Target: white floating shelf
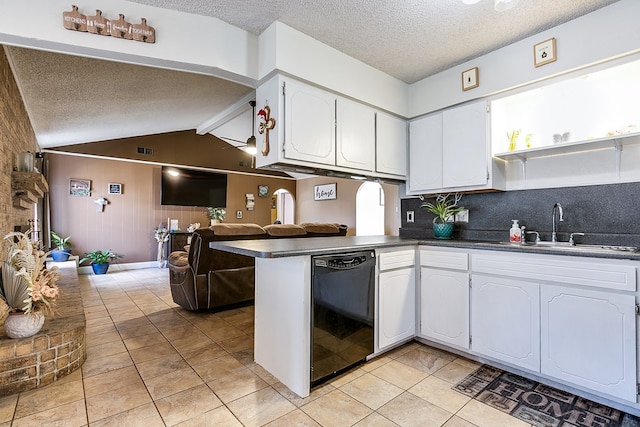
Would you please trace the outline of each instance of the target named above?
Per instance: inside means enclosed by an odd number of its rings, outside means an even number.
[[[632,133],[580,141],[562,143],[536,148],[518,150],[507,152],[497,153],[492,156],[508,161],[513,160],[525,161],[528,159],[558,155],[580,152],[610,148],[623,145],[640,144],[640,132]]]

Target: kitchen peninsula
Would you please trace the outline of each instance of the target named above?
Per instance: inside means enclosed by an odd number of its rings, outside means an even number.
[[[255,257],[255,321],[254,354],[255,361],[298,395],[304,397],[309,396],[311,372],[310,368],[311,352],[311,300],[312,256],[340,254],[406,246],[416,247],[418,241],[392,236],[360,236],[358,237],[321,237],[310,239],[271,239],[210,242],[210,248]]]
[[[210,243],[211,248],[256,257],[255,320],[255,361],[301,397],[307,396],[312,385],[310,365],[313,315],[312,274],[317,256],[369,250],[376,253],[375,350],[371,353],[378,355],[412,338],[534,379],[635,414],[640,414],[636,393],[637,373],[636,304],[640,299],[637,287],[640,253],[636,247],[588,245],[513,245],[496,242],[418,240],[385,236],[304,239],[283,239]],[[383,276],[400,277],[400,271],[406,277],[383,286]],[[403,322],[400,313],[409,314],[414,323]],[[401,324],[415,329],[393,328]],[[389,324],[394,333],[386,333]]]

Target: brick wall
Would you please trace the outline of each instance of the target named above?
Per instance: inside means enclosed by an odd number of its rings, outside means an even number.
[[[54,316],[47,316],[41,331],[32,337],[17,339],[8,339],[0,326],[0,397],[44,386],[62,378],[80,368],[86,359],[86,322],[76,269],[73,262],[59,263],[61,276],[57,283],[63,297],[58,300]]]
[[[11,174],[16,164],[16,154],[25,151],[35,152],[39,150],[36,138],[8,61],[4,48],[0,44],[0,234],[0,239],[8,232],[13,231],[15,225],[27,225],[27,221],[33,217],[33,209],[19,209],[13,208],[11,186]],[[2,244],[0,248],[0,260],[4,260],[6,256],[6,245]]]

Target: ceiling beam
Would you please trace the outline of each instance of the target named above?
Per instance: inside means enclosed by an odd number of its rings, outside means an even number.
[[[218,114],[207,120],[196,128],[196,134],[202,135],[209,133],[243,113],[251,108],[249,101],[255,100],[255,92],[251,92],[237,101],[233,104]]]

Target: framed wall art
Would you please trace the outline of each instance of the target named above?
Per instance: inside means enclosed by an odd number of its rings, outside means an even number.
[[[475,67],[468,70],[462,72],[462,87],[463,91],[469,90],[475,88],[479,86],[479,82],[478,67]]]
[[[81,179],[77,179],[71,178],[69,186],[69,194],[73,196],[89,196],[91,192],[91,180]]]
[[[535,67],[537,67],[553,62],[557,60],[556,49],[556,38],[551,38],[549,39],[534,45],[534,63]]]
[[[333,200],[337,198],[337,183],[331,183],[329,184],[318,185],[314,186],[314,201],[329,200]]]
[[[112,194],[121,195],[122,193],[122,184],[118,183],[109,183],[108,186],[108,194]]]

